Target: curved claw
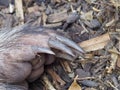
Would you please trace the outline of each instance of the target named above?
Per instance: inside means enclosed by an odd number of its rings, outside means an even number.
[[[43,53],[55,55],[55,53],[51,50],[48,48],[41,47],[37,46],[33,46],[31,47],[35,52],[39,53]]]
[[[48,42],[49,46],[56,49],[60,50],[74,57],[75,56],[70,48],[63,44],[59,41],[53,38],[50,38]]]
[[[73,57],[67,54],[63,53],[58,53],[57,52],[56,57],[63,58],[67,60],[74,61],[76,57]]]
[[[85,51],[76,44],[76,43],[69,39],[59,35],[56,35],[56,39],[57,39],[67,45],[79,51],[80,52],[84,53]]]

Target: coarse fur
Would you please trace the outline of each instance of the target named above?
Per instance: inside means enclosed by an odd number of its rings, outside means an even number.
[[[11,28],[7,29],[8,28],[2,28],[0,31],[0,51],[2,51],[9,47],[10,47],[11,44],[9,43],[14,43],[14,40],[18,39],[16,38],[22,35],[23,33],[22,32],[27,25],[20,25],[22,26],[18,26],[14,28],[9,29]]]
[[[45,28],[38,26],[40,27],[32,27],[28,24],[24,24],[24,25],[17,26],[13,28],[9,28],[8,30],[8,28],[4,28],[0,29],[0,52],[6,49],[7,48],[8,48],[15,44],[17,39],[25,34],[31,33],[32,34],[38,34],[44,30],[42,29],[46,29]]]

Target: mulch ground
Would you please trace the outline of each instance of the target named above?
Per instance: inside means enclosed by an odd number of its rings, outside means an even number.
[[[22,5],[24,7],[22,9],[16,6],[15,6],[17,2],[11,2],[11,4],[6,0],[1,0],[0,3],[0,28],[7,27],[12,27],[25,23],[31,23],[35,26],[39,26],[49,28],[56,30],[63,31],[71,37],[71,39],[80,45],[86,52],[84,56],[78,58],[74,61],[69,61],[61,59],[56,59],[56,60],[52,65],[48,66],[45,67],[45,71],[43,75],[39,79],[32,83],[30,83],[30,86],[31,90],[120,90],[120,1],[118,0],[23,0],[23,2],[20,6]],[[17,12],[18,10],[20,14]]]

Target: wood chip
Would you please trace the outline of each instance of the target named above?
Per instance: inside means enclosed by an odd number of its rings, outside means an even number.
[[[81,12],[81,19],[86,20],[84,21],[88,20],[92,20],[93,18],[93,14],[92,16],[93,12],[94,11],[90,11],[88,12],[84,13],[86,12]]]
[[[95,38],[90,39],[82,42],[78,44],[83,48],[86,52],[88,52],[98,50],[103,49],[107,44],[110,40],[110,37],[108,33],[103,35],[102,35]]]
[[[54,23],[64,21],[67,19],[68,15],[66,10],[62,11],[58,13],[55,13],[48,16],[47,21],[50,23]]]
[[[117,64],[117,68],[118,66],[120,69],[120,56],[118,56]]]
[[[82,90],[82,89],[79,84],[78,84],[76,80],[78,79],[76,77],[73,82],[69,88],[68,90]]]
[[[47,90],[56,90],[52,84],[49,80],[46,75],[43,75],[43,78],[42,78],[45,84]]]
[[[66,84],[65,81],[63,81],[57,73],[51,69],[49,69],[47,70],[49,74],[50,74],[54,81],[56,81],[60,83],[60,85],[65,85]]]
[[[110,65],[110,67],[107,67],[107,73],[112,73],[112,70],[114,70],[116,66],[116,63],[118,58],[118,54],[114,53],[111,53],[111,60],[112,58]],[[116,52],[117,52],[117,50],[114,46],[113,50]]]
[[[65,61],[61,60],[60,62],[65,71],[71,73],[69,72],[73,72],[72,71],[68,62],[69,61]]]
[[[15,0],[16,15],[19,19],[20,17],[21,23],[22,25],[24,22],[24,18],[23,7],[22,0]]]

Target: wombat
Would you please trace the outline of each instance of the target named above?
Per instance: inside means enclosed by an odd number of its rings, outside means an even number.
[[[44,66],[47,65],[52,64],[50,63],[54,62],[55,58],[63,58],[67,60],[73,60],[83,53],[84,53],[84,50],[71,40],[65,37],[64,34],[57,31],[45,28],[38,27],[34,27],[27,24],[19,26],[9,29],[4,29],[0,31],[0,90],[28,90],[28,86],[27,84],[28,82],[32,82],[40,77],[41,75],[44,71]]]

